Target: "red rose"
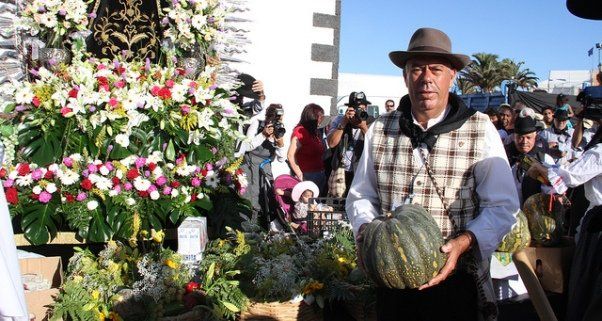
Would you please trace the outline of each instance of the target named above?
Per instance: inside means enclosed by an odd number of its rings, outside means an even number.
[[[120,184],[120,179],[116,177],[113,177],[112,180],[113,186],[116,186]]]
[[[162,89],[158,86],[153,86],[151,89],[151,94],[154,96],[156,96],[160,93],[158,92]]]
[[[15,205],[18,203],[18,193],[16,189],[17,188],[12,187],[5,189],[5,195],[7,200],[10,204]]]
[[[108,80],[106,77],[100,76],[102,77],[97,77],[97,81],[100,89],[101,88],[105,90],[105,91],[109,91],[110,89]]]
[[[177,181],[175,181],[170,184],[172,188],[178,188],[180,185],[181,184]]]
[[[47,171],[44,176],[45,179],[50,180],[54,178],[54,173],[51,171]]]
[[[151,172],[155,170],[157,166],[156,164],[151,162],[151,163],[148,164],[148,167]]]
[[[73,203],[75,201],[75,197],[71,194],[69,193],[65,193],[65,195],[67,203]]]
[[[200,288],[200,284],[196,282],[192,281],[190,282],[188,282],[185,287],[185,293],[187,294],[192,292]]]
[[[40,99],[36,96],[34,96],[32,100],[32,104],[36,107],[39,107],[41,103]]]
[[[128,180],[133,180],[139,176],[138,170],[134,168],[133,168],[129,170],[128,171],[126,175],[126,176]]]
[[[171,92],[169,88],[165,87],[164,87],[160,89],[158,93],[159,98],[164,99],[162,100],[170,99],[171,97]]]
[[[38,200],[39,199],[39,195],[34,193],[33,192],[30,196],[30,198],[34,200]]]
[[[192,194],[191,197],[191,198],[190,202],[194,202],[198,199],[197,198],[196,194]]]
[[[138,191],[138,195],[142,198],[145,198],[149,196],[149,193],[146,191]]]
[[[23,176],[24,176],[30,173],[30,168],[28,163],[23,163],[19,165],[18,170],[18,175]]]
[[[202,172],[201,173],[203,177],[206,177],[208,173],[208,170],[204,169],[200,171]]]
[[[0,171],[0,179],[4,179],[6,176],[7,172],[5,168],[1,168]]]
[[[68,96],[71,98],[77,98],[78,92],[79,91],[75,88],[74,88],[69,91]]]
[[[89,178],[84,178],[86,179],[82,180],[81,184],[80,184],[82,188],[88,191],[91,190],[93,185]]]

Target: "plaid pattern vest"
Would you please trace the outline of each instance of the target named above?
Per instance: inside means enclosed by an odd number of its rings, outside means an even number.
[[[475,164],[483,158],[485,126],[489,120],[486,115],[479,113],[472,115],[459,129],[440,135],[430,153],[426,152],[421,155],[428,158],[428,162],[432,170],[433,178],[428,175],[426,168],[414,160],[412,147],[410,139],[402,133],[399,127],[401,112],[396,111],[383,115],[376,120],[373,131],[372,146],[379,195],[383,212],[391,211],[396,207],[402,205],[409,195],[412,181],[416,175],[413,187],[413,203],[422,205],[434,218],[440,229],[444,238],[452,237],[456,233],[465,229],[467,223],[478,214],[478,202],[473,171]],[[437,191],[436,185],[449,206],[449,216],[445,212],[443,203]]]

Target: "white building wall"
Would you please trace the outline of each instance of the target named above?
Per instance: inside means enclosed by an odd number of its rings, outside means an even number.
[[[384,104],[386,100],[391,99],[395,101],[395,105],[397,106],[401,97],[407,94],[408,92],[400,70],[400,76],[375,75],[367,74],[343,73],[339,73],[338,91],[339,99],[337,106],[342,106],[348,102],[349,94],[354,91],[363,91],[372,105],[378,105],[381,114],[385,112]]]
[[[574,95],[578,94],[579,90],[583,88],[584,83],[591,84],[592,76],[592,72],[588,70],[551,70],[549,74],[549,78],[541,81],[538,84],[538,88],[545,90],[550,93],[557,94],[561,93],[565,94]]]

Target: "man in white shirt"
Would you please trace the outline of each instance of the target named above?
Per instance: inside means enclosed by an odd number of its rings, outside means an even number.
[[[459,97],[449,92],[458,71],[471,62],[469,56],[451,53],[451,41],[445,33],[431,28],[420,28],[412,36],[407,51],[396,51],[388,54],[393,63],[402,69],[409,94],[402,98],[396,111],[382,115],[371,125],[365,137],[365,147],[347,198],[346,209],[355,234],[358,248],[362,246],[364,229],[374,218],[405,203],[421,204],[434,218],[447,242],[441,249],[447,256],[447,262],[438,275],[418,289],[395,290],[382,287],[377,288],[377,320],[495,320],[497,312],[488,263],[492,253],[516,221],[515,216],[519,209],[518,198],[504,149],[497,131],[487,116],[467,107]]]
[[[572,144],[573,128],[568,128],[569,118],[568,111],[561,109],[557,109],[554,114],[554,118],[553,125],[538,134],[543,145],[542,147],[544,151],[552,157],[557,165],[563,165],[568,163],[572,158],[572,151],[573,153]]]

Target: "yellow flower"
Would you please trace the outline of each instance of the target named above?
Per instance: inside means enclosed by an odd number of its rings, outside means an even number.
[[[93,290],[91,294],[93,299],[96,300],[98,300],[100,295],[99,291],[97,290]]]
[[[99,321],[104,321],[106,317],[105,317],[104,313],[103,313],[99,311],[98,312],[97,317]]]
[[[324,285],[324,284],[318,281],[312,280],[314,281],[311,281],[304,287],[303,292],[304,295],[307,295],[319,290],[323,289]]]
[[[152,231],[151,229],[151,233],[153,241],[157,243],[161,243],[163,240],[165,236],[165,234],[163,230],[157,232],[153,229]]]
[[[178,266],[178,264],[174,261],[170,259],[166,259],[164,263],[166,263],[164,264],[172,269],[176,269]]]

